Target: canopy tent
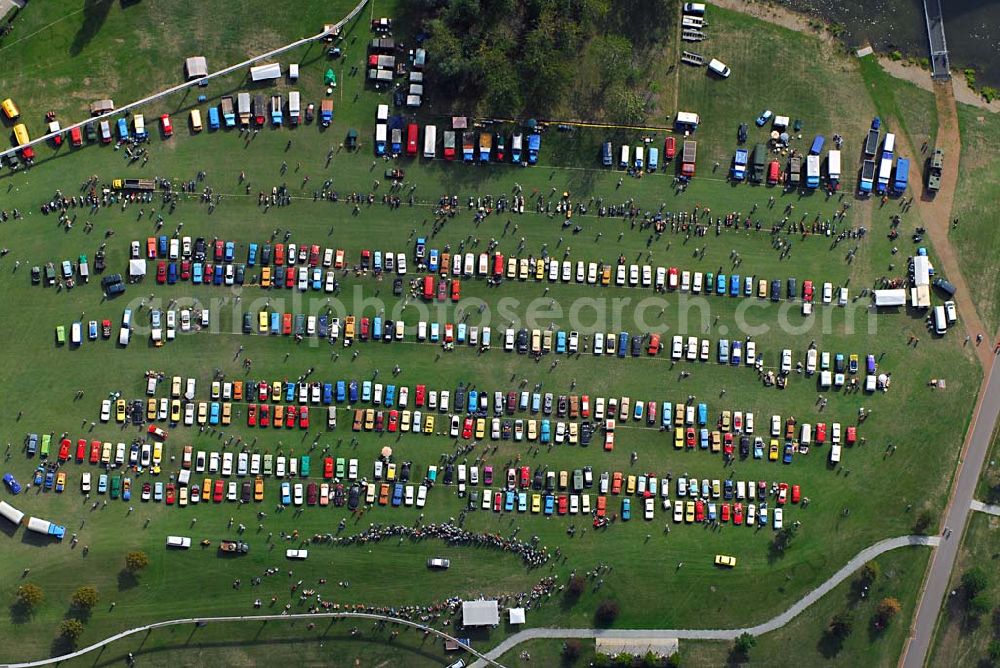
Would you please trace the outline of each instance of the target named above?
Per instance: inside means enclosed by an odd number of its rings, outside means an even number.
[[[515,625],[525,624],[525,608],[510,608],[509,611],[510,624]]]
[[[905,306],[907,297],[905,289],[886,289],[884,290],[873,290],[875,307]]]
[[[474,601],[464,601],[462,609],[464,626],[486,626],[497,625],[499,622],[498,600],[476,600]]]
[[[146,261],[142,259],[131,259],[129,263],[129,278],[134,281],[140,279],[146,275]]]
[[[252,81],[262,81],[276,79],[281,77],[281,65],[276,63],[250,67],[250,74]]]
[[[203,56],[194,56],[186,59],[185,64],[185,69],[188,80],[198,79],[208,75],[207,59]]]

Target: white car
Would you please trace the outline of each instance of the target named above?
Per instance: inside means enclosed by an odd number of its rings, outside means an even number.
[[[603,354],[604,350],[604,334],[600,332],[596,332],[594,335],[593,353],[595,356],[599,356]]]
[[[644,506],[644,520],[652,520],[654,517],[654,498],[651,496],[645,499]]]
[[[572,278],[572,271],[573,267],[571,261],[565,260],[562,264],[562,271],[561,278],[563,282],[569,282]]]
[[[570,331],[568,339],[568,352],[571,354],[577,354],[579,347],[579,333],[576,331]]]
[[[303,503],[303,483],[295,483],[293,486],[293,504],[301,506]]]
[[[504,348],[505,351],[510,352],[514,350],[515,342],[515,331],[511,328],[505,329]]]
[[[583,261],[578,261],[576,265],[576,272],[575,277],[577,283],[584,283],[586,279],[585,265]]]
[[[698,356],[698,338],[693,336],[689,336],[687,343],[687,354],[686,356],[689,361],[697,360]]]
[[[700,293],[702,291],[703,281],[703,272],[695,272],[694,275],[692,288],[692,292],[696,293]]]
[[[220,466],[221,456],[220,458],[220,453],[214,451],[209,454],[209,461],[208,468],[209,472],[213,474],[218,473]]]
[[[643,287],[651,287],[652,283],[652,270],[651,266],[647,265],[643,265],[642,270],[642,283]]]
[[[779,437],[781,433],[781,417],[778,415],[772,415],[771,422],[771,436],[775,438]]]
[[[416,505],[418,508],[422,508],[425,506],[427,494],[427,489],[426,485],[421,484],[417,490]]]
[[[655,289],[662,291],[665,287],[666,283],[666,268],[661,266],[656,268],[655,281]]]
[[[849,296],[847,287],[841,287],[839,291],[839,297],[838,302],[839,306],[846,306],[848,302],[848,298]]]
[[[700,355],[700,361],[708,361],[710,357],[710,341],[706,339],[701,340]]]
[[[304,560],[308,558],[308,549],[286,549],[286,558],[291,559],[300,560]]]
[[[615,281],[616,285],[620,286],[624,286],[626,281],[626,267],[621,264],[617,266],[616,273]]]
[[[634,287],[638,284],[639,280],[639,266],[635,264],[629,265],[629,275],[628,279],[629,285]]]
[[[91,492],[91,472],[86,471],[82,473],[81,480],[81,492]]]
[[[780,507],[776,507],[773,512],[773,527],[775,530],[779,530],[783,528],[783,509]]]
[[[184,409],[184,424],[187,426],[191,426],[194,424],[195,416],[195,406],[193,402],[186,402]]]
[[[683,356],[683,337],[679,335],[674,335],[672,339],[672,344],[671,355],[672,359],[677,360],[681,359]]]
[[[829,282],[824,282],[822,289],[822,304],[830,304],[832,300],[832,284]]]
[[[222,464],[221,471],[222,475],[227,476],[232,475],[233,467],[233,453],[229,452],[225,452],[222,456]],[[281,471],[278,476],[280,477],[284,476],[284,461],[280,462]]]
[[[681,274],[680,288],[682,292],[688,292],[691,287],[691,271],[683,271]]]
[[[453,438],[457,438],[459,435],[461,423],[461,418],[457,415],[452,415],[451,418],[449,435]]]
[[[596,262],[589,262],[587,270],[587,284],[596,284],[598,275],[598,267]]]
[[[792,366],[792,354],[790,349],[783,349],[781,359],[781,372],[785,374],[790,373]]]
[[[111,415],[111,403],[110,399],[103,399],[101,407],[100,418],[102,422],[109,422]]]
[[[749,367],[755,365],[757,360],[756,355],[756,348],[755,341],[747,339],[745,346],[745,355],[746,363]]]
[[[833,422],[831,430],[831,444],[840,444],[841,440],[841,424],[838,422]]]

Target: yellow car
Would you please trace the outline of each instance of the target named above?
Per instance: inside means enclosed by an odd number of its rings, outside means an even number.
[[[771,438],[769,448],[769,453],[768,457],[770,461],[777,461],[779,457],[779,444],[777,439]]]
[[[521,258],[519,262],[518,278],[523,281],[528,279],[529,266],[528,258]]]
[[[126,419],[126,404],[125,400],[120,399],[116,401],[116,420],[121,423],[124,423]]]
[[[365,412],[365,423],[364,428],[367,432],[373,430],[374,426],[375,413],[374,409],[368,408]]]
[[[147,406],[146,415],[147,421],[155,421],[157,417],[157,401],[150,397],[147,401]]]
[[[527,421],[527,436],[528,440],[533,441],[537,440],[538,436],[538,424],[537,420],[531,419]],[[485,419],[481,419],[482,422],[485,430]],[[478,436],[478,430],[477,433],[477,438],[482,438]]]
[[[561,470],[559,474],[559,489],[563,490],[567,488],[569,483],[569,475],[567,470]]]
[[[636,489],[637,479],[635,475],[631,474],[627,476],[626,489],[626,493],[630,495],[634,494]]]
[[[684,439],[684,431],[682,427],[675,427],[675,440],[674,444],[676,449],[682,449],[684,446],[685,437]]]
[[[61,471],[57,474],[55,490],[58,492],[62,492],[65,488],[66,478],[66,473],[63,471]]]
[[[411,411],[407,410],[403,410],[401,413],[400,422],[400,431],[404,432],[408,432],[411,430],[412,416]]]
[[[764,299],[767,298],[768,292],[768,285],[766,279],[760,279],[758,283],[758,289],[757,294],[758,298]]]
[[[224,402],[222,408],[221,425],[228,425],[231,423],[232,413],[232,404],[228,402]]]
[[[545,263],[542,258],[538,258],[536,262],[535,279],[538,280],[543,280],[545,276]]]
[[[540,512],[541,508],[541,494],[532,494],[531,512],[536,514]]]
[[[258,325],[259,333],[264,334],[268,333],[269,325],[269,313],[265,310],[259,312],[258,319]]]
[[[262,476],[256,476],[254,484],[254,500],[259,502],[264,500],[264,482]]]
[[[601,277],[601,285],[608,286],[610,283],[612,275],[612,270],[610,265],[604,265],[602,270]]]
[[[506,271],[507,278],[512,279],[516,278],[517,270],[517,258],[513,257],[509,257],[507,265],[507,273]]]
[[[261,273],[260,284],[262,288],[267,288],[271,286],[271,267],[263,267]]]
[[[426,434],[430,434],[434,433],[435,419],[433,415],[427,415],[425,419],[423,432]]]
[[[387,481],[391,482],[395,481],[396,475],[396,464],[391,462],[387,464],[386,477]]]
[[[721,429],[724,433],[730,431],[731,425],[731,413],[728,409],[722,412],[721,425]]]
[[[171,422],[176,423],[180,422],[182,415],[182,407],[181,403],[179,399],[174,399],[171,401],[170,414],[170,418]]]
[[[101,460],[102,464],[109,464],[111,460],[112,456],[112,444],[109,442],[104,442],[102,447]]]
[[[199,425],[203,425],[207,423],[208,415],[208,402],[199,402],[197,410],[197,422]]]
[[[476,422],[475,437],[477,439],[481,439],[485,438],[486,428],[486,418],[478,418]],[[529,438],[531,438],[530,435],[530,427],[529,430]]]
[[[722,437],[720,432],[716,430],[711,432],[711,451],[716,453],[720,452],[721,447],[721,443]]]
[[[272,402],[280,402],[282,399],[282,393],[283,389],[281,381],[274,381],[272,384]]]
[[[182,390],[182,380],[180,376],[175,376],[172,378],[171,389],[171,397],[178,398],[181,396]]]
[[[714,562],[716,566],[734,568],[737,562],[735,557],[726,555],[716,554]]]
[[[695,519],[695,503],[692,501],[687,501],[685,504],[685,522],[689,523],[693,523]]]

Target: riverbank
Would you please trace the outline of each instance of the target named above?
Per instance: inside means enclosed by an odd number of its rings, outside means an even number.
[[[816,29],[817,19],[771,3],[748,0],[714,0],[713,4],[731,10],[739,12],[800,32],[810,34],[824,42],[842,48],[846,48],[831,32]],[[934,91],[930,71],[906,61],[895,61],[880,55],[878,59],[883,69],[890,75],[910,82],[925,90]],[[970,87],[959,72],[952,80],[955,98],[959,103],[966,104],[995,113],[1000,113],[1000,99],[989,104]]]

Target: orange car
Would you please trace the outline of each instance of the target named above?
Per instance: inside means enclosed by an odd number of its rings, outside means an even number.
[[[605,517],[606,513],[606,497],[602,495],[597,497],[597,506],[596,513],[597,517]]]
[[[623,480],[622,473],[617,471],[613,473],[612,484],[612,494],[620,494],[621,492]]]
[[[387,505],[389,501],[390,490],[390,486],[386,483],[380,484],[379,503],[381,505]]]

